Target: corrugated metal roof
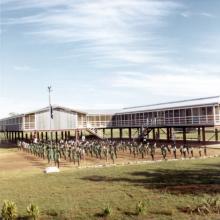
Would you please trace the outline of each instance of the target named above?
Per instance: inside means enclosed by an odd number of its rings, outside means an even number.
[[[46,111],[48,111],[49,107],[48,105],[47,107],[36,110],[30,111],[25,113],[19,114],[4,118],[0,119],[1,120],[16,118],[24,116],[30,114],[38,113]],[[82,114],[87,114],[86,112],[82,111],[69,108],[64,107],[57,105],[53,105],[52,108],[55,109],[61,109],[68,112],[74,112]]]
[[[169,109],[181,108],[185,108],[193,106],[206,106],[210,105],[219,104],[220,102],[220,96],[215,96],[211,97],[202,98],[186,100],[171,102],[155,104],[151,105],[139,106],[124,108],[120,110],[104,110],[106,109],[100,110],[90,110],[82,111],[64,107],[57,105],[53,105],[53,109],[61,109],[65,111],[91,115],[111,115],[125,113],[138,112],[149,111],[153,111]],[[0,120],[3,120],[12,118],[16,118],[29,114],[41,112],[46,111],[50,108],[49,107],[48,105],[47,107],[33,111],[28,112],[23,114],[20,114],[13,116],[1,119]]]
[[[87,114],[90,115],[113,115],[122,110],[120,109],[121,110],[107,109],[102,109],[98,110],[86,110]]]
[[[83,114],[87,114],[86,112],[79,110],[74,109],[61,106],[57,105],[52,105],[52,108],[55,109],[61,109],[68,112],[74,112]],[[46,111],[50,108],[49,107],[48,105],[47,107],[34,111],[26,113],[25,114],[37,113],[40,112]]]
[[[165,109],[182,108],[194,106],[204,106],[216,104],[220,103],[220,96],[214,96],[212,97],[201,98],[195,99],[185,100],[173,102],[162,103],[150,105],[140,106],[124,108],[117,114],[122,113],[137,112],[148,111],[152,111]]]

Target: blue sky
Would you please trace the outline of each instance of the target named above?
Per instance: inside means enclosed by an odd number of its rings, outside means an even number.
[[[0,56],[0,117],[7,116],[9,112],[23,112],[46,106],[48,102],[47,91],[47,85],[53,86],[52,103],[80,109],[115,108],[191,98],[216,95],[220,94],[220,4],[220,0],[159,0],[36,0],[2,0],[0,4],[1,16],[1,24],[0,35],[1,39]]]

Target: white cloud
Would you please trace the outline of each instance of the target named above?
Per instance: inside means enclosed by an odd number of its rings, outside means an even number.
[[[164,59],[164,49],[160,42],[158,35],[155,34],[156,29],[166,24],[164,18],[175,12],[182,7],[179,3],[168,1],[142,0],[113,0],[73,1],[54,0],[56,1],[36,0],[13,0],[14,4],[7,8],[19,10],[38,8],[42,8],[45,12],[41,12],[35,15],[17,18],[11,18],[5,21],[5,25],[32,25],[32,31],[27,33],[36,38],[49,43],[76,43],[87,44],[90,48],[81,49],[80,53],[89,53],[92,62],[101,58],[102,64],[111,60],[120,60],[121,62],[138,64],[143,63],[158,63]]]
[[[23,72],[30,72],[36,69],[34,69],[34,68],[27,65],[16,65],[12,68],[16,71]]]
[[[214,18],[217,17],[213,14],[206,12],[201,12],[187,11],[182,11],[184,12],[180,13],[180,15],[186,18],[189,18],[193,16],[197,16],[210,18]]]
[[[112,83],[115,88],[119,88],[134,89],[141,92],[139,93],[149,94],[149,95],[153,93],[154,96],[161,97],[179,98],[184,97],[202,97],[216,95],[220,95],[220,91],[219,87],[220,81],[220,67],[219,70],[219,74],[203,72],[200,73],[196,72],[197,70],[192,68],[188,68],[188,73],[177,74],[169,73],[164,73],[152,74],[131,72],[125,73],[127,72],[122,72],[115,74],[112,78]]]

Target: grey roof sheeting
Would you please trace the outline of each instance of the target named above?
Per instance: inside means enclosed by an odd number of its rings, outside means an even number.
[[[220,102],[220,96],[215,96],[211,97],[202,98],[171,102],[149,105],[132,107],[124,108],[120,110],[89,110],[85,111],[77,110],[60,106],[58,105],[52,105],[53,109],[61,109],[68,112],[74,112],[87,115],[110,115],[126,113],[132,113],[137,112],[166,110],[167,109],[184,108],[196,106],[206,106],[210,105],[219,104]],[[24,116],[28,114],[38,113],[49,110],[49,106],[46,107],[38,110],[32,111],[25,113],[12,116],[5,118],[0,119],[0,121],[7,119],[16,118]]]
[[[79,110],[69,108],[57,105],[52,105],[52,108],[55,109],[61,109],[68,112],[74,112],[84,114],[88,114],[86,112]],[[24,114],[27,114],[36,113],[46,111],[50,108],[49,107],[48,105],[47,107],[40,109],[39,110],[27,113]]]
[[[97,115],[113,115],[122,110],[120,109],[121,110],[106,109],[102,109],[98,110],[88,110],[86,111],[88,115],[88,116]]]
[[[22,117],[29,114],[39,113],[42,112],[47,111],[49,110],[49,106],[47,106],[47,107],[32,111],[27,112],[25,113],[19,114],[4,118],[0,119],[1,120],[16,118]],[[68,112],[74,112],[82,114],[87,114],[86,112],[73,109],[64,107],[57,105],[52,105],[52,108],[55,109],[61,109]]]
[[[195,99],[185,100],[173,102],[162,103],[150,105],[142,106],[130,107],[122,109],[121,111],[116,114],[125,113],[138,112],[149,111],[162,110],[167,109],[182,108],[194,106],[200,106],[218,104],[220,103],[220,96],[215,96],[211,97],[201,98]]]

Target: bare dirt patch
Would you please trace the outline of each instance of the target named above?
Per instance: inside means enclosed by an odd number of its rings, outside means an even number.
[[[26,152],[20,151],[12,145],[12,148],[6,147],[0,148],[0,171],[15,170],[26,170],[36,168],[41,170],[50,165],[54,165],[54,163],[48,164],[46,159],[39,158]],[[128,151],[124,152],[118,152],[118,158],[115,160],[115,164],[120,165],[129,164],[148,161],[152,160],[150,155],[146,155],[142,160],[141,155],[134,157],[132,153],[131,156]],[[80,167],[108,165],[112,165],[113,163],[110,157],[107,162],[103,157],[102,159],[94,157],[86,156],[85,160],[81,160]],[[78,168],[78,164],[72,164],[74,163],[69,161],[62,158],[60,164],[61,169]],[[220,149],[207,149],[207,156],[220,155]],[[161,150],[157,148],[155,156],[155,161],[162,160]],[[194,148],[194,159],[200,158],[199,154],[198,149]],[[166,159],[174,159],[173,153],[168,153]],[[182,157],[178,150],[177,155],[177,159],[181,159]],[[192,158],[188,154],[186,158]],[[202,156],[204,159],[204,155],[202,152]]]

